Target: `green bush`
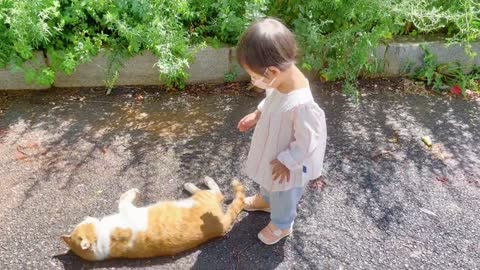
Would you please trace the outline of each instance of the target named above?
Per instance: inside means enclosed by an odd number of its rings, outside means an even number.
[[[424,47],[425,54],[424,61],[425,65],[415,72],[414,78],[418,80],[426,82],[427,86],[432,86],[432,89],[437,92],[444,92],[449,90],[452,91],[452,86],[460,90],[462,94],[466,94],[466,90],[475,91],[479,91],[480,83],[480,67],[471,67],[463,66],[458,63],[451,62],[453,63],[438,64],[436,57],[428,48]]]
[[[106,85],[112,87],[125,59],[146,50],[152,51],[158,58],[157,66],[162,80],[172,86],[183,87],[188,76],[185,70],[195,51],[206,43],[213,45],[224,44],[234,45],[243,31],[253,20],[269,15],[282,19],[295,31],[302,47],[301,63],[304,68],[315,72],[329,80],[346,79],[346,89],[355,89],[356,78],[360,75],[377,71],[373,56],[376,45],[398,35],[443,34],[453,42],[472,42],[480,38],[480,3],[476,0],[323,0],[310,1],[290,0],[174,0],[0,0],[0,68],[10,65],[13,71],[23,71],[28,81],[51,86],[57,72],[73,73],[78,65],[89,61],[101,51],[109,57],[108,69],[105,75]],[[39,69],[26,66],[25,62],[34,58],[34,51],[42,51],[50,56],[48,67]]]
[[[355,82],[359,75],[377,71],[377,64],[373,60],[374,51],[377,45],[399,35],[438,34],[443,34],[453,42],[470,42],[480,39],[480,4],[475,0],[354,0],[332,1],[314,1],[284,0],[279,2],[271,11],[273,15],[283,18],[293,27],[301,43],[303,50],[303,67],[317,72],[325,79],[330,80],[346,79],[345,89],[355,94]]]

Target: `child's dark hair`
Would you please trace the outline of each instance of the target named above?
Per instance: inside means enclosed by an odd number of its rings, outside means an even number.
[[[273,18],[266,18],[251,25],[244,33],[237,47],[237,57],[238,61],[242,66],[247,67],[252,71],[258,74],[262,75],[268,67],[274,66],[283,71],[287,69],[295,61],[297,53],[297,44],[293,33],[282,23],[278,20]]]

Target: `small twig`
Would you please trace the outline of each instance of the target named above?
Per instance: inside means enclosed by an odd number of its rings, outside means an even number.
[[[450,182],[448,177],[446,176],[440,176],[442,177],[437,177],[436,180],[441,183],[445,185],[448,185],[449,183]]]
[[[102,103],[111,104],[115,104],[116,102],[101,101],[84,101],[86,100],[80,102],[91,103]]]
[[[16,150],[22,154],[26,156],[28,156],[28,154],[21,150],[20,151],[20,146],[17,146]]]
[[[375,160],[376,159],[382,156],[387,155],[391,155],[395,152],[401,149],[399,148],[401,147],[396,147],[398,148],[395,148],[391,150],[381,150],[378,154],[371,156],[371,159]]]
[[[383,155],[390,154],[392,154],[392,151],[381,151],[381,152],[376,155],[375,155],[370,158],[375,159],[376,159]]]
[[[117,104],[116,102],[100,101],[84,101],[86,100],[80,101],[80,100],[76,102],[70,101],[64,102],[63,104],[59,104],[59,106],[66,106],[82,103],[95,103],[112,104]]]

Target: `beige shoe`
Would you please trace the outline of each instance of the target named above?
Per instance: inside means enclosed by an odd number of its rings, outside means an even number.
[[[281,240],[282,239],[288,236],[292,233],[292,229],[280,230],[282,229],[277,228],[274,224],[270,222],[263,230],[259,232],[258,237],[263,243],[267,245],[271,245],[275,244]]]
[[[256,195],[245,198],[245,205],[243,210],[248,211],[259,211],[270,212],[271,210],[269,205],[260,195],[256,194]]]

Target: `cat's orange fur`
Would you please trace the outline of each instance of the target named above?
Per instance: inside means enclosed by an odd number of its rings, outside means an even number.
[[[193,193],[193,196],[186,200],[161,202],[144,207],[136,208],[132,203],[138,191],[131,190],[122,195],[119,205],[119,213],[100,220],[92,218],[88,218],[77,226],[71,235],[61,236],[74,253],[87,260],[101,260],[109,258],[142,258],[177,254],[193,248],[211,239],[225,235],[231,228],[236,218],[244,206],[244,197],[243,186],[237,181],[232,182],[235,193],[235,197],[225,213],[222,208],[223,196],[212,178],[205,178],[210,190],[200,190],[192,184],[186,184],[186,189]]]

